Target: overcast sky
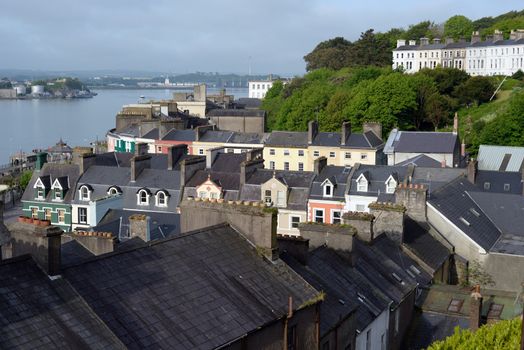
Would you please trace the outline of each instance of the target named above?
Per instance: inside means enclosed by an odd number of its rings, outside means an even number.
[[[250,61],[253,73],[297,74],[303,72],[305,65],[302,57],[321,41],[340,35],[354,41],[367,28],[384,31],[392,27],[404,27],[428,19],[439,23],[456,14],[462,14],[472,19],[500,14],[512,10],[524,9],[522,0],[487,1],[481,0],[394,0],[357,1],[353,0],[221,0],[192,0],[188,1],[170,0],[61,0],[43,1],[39,0],[7,1],[2,0],[0,12],[0,68],[10,69],[61,70],[123,69],[182,73],[200,71],[247,73]]]

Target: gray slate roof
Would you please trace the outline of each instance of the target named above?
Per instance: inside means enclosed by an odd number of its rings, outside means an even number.
[[[264,110],[250,109],[213,109],[207,113],[208,118],[209,117],[260,117],[264,118],[266,113]]]
[[[65,177],[68,178],[69,188],[65,193],[63,200],[64,204],[70,202],[73,198],[74,192],[73,190],[79,176],[79,168],[77,165],[71,164],[45,163],[40,171],[34,171],[31,179],[22,197],[22,201],[34,201],[35,193],[34,185],[39,177],[42,177],[44,185],[48,189],[52,185],[56,178],[61,178]],[[41,202],[50,201],[53,197],[54,199],[52,191],[48,191],[46,198]]]
[[[479,191],[497,193],[501,193],[522,194],[523,190],[522,175],[518,172],[487,171],[483,170],[478,170],[476,174],[475,180],[475,184]],[[489,188],[484,184],[489,183]]]
[[[341,145],[341,133],[337,132],[319,132],[314,139],[312,144],[313,146],[330,147],[355,148],[370,149],[378,149],[383,145],[383,141],[371,131],[369,131],[363,134],[350,133],[344,146]],[[266,146],[271,146],[308,147],[308,132],[272,131],[266,142]]]
[[[351,168],[350,167],[336,166],[330,166],[328,165],[323,168],[319,175],[315,176],[314,180],[312,184],[309,199],[315,199],[335,200],[345,201],[346,186]],[[324,197],[324,193],[322,184],[327,180],[330,181],[334,186],[333,190],[332,197]]]
[[[286,317],[288,306],[288,297],[292,296],[294,310],[319,293],[281,261],[271,264],[259,257],[254,247],[229,226],[220,225],[208,229],[197,231],[178,237],[155,242],[147,246],[120,253],[106,255],[87,263],[65,269],[64,276],[79,292],[86,302],[119,338],[130,348],[141,348],[206,349],[218,347],[238,338],[268,323]]]
[[[169,141],[183,141],[188,142],[195,141],[195,134],[196,134],[194,129],[181,130],[171,129],[162,139],[162,140]]]
[[[459,143],[458,135],[450,132],[433,132],[397,131],[395,128],[391,133],[386,144],[393,146],[394,152],[401,153],[454,153],[456,148]]]
[[[438,161],[424,154],[421,154],[414,157],[408,159],[402,162],[395,164],[398,166],[406,166],[411,165],[423,167],[427,167],[438,168],[442,167],[441,163]]]
[[[386,181],[390,176],[394,177],[398,184],[404,180],[407,169],[406,167],[398,166],[365,165],[360,165],[360,167],[355,171],[351,180],[350,195],[368,196],[372,196],[372,197],[386,194]],[[363,174],[368,181],[368,192],[359,192],[357,189],[357,179]]]
[[[74,289],[65,281],[61,278],[54,280],[49,279],[29,256],[23,256],[0,263],[0,348],[7,349],[125,349],[123,344],[82,300]]]

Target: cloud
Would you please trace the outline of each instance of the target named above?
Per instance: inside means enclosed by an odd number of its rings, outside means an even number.
[[[366,2],[350,0],[269,0],[254,2],[236,0],[210,1],[197,0],[189,2],[161,0],[149,1],[125,0],[55,1],[47,2],[31,0],[3,2],[0,14],[0,41],[3,45],[1,64],[3,68],[54,70],[129,69],[173,72],[210,71],[247,73],[250,62],[254,73],[299,73],[304,71],[303,56],[313,49],[318,42],[336,36],[343,36],[353,41],[369,27],[381,31],[394,27],[403,27],[427,19],[440,22],[452,15],[460,13],[474,19],[484,16],[495,15],[514,9],[520,9],[518,1],[506,1],[502,4],[489,3],[483,6],[478,1],[468,0],[459,3],[449,0],[424,2],[411,0],[396,2],[381,0]]]

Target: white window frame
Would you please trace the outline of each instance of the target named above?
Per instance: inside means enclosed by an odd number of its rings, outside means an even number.
[[[298,229],[298,225],[299,225],[301,221],[301,217],[296,215],[291,215],[289,219],[289,228],[292,229]],[[297,227],[294,227],[293,224],[293,219],[298,219],[298,222],[296,223]]]
[[[79,199],[85,201],[89,201],[90,199],[91,192],[87,186],[86,185],[82,185],[79,190]],[[84,194],[84,190],[86,191]],[[85,194],[87,195],[84,195]]]
[[[270,169],[273,170],[275,169],[275,163],[274,161],[270,161],[269,164]]]
[[[341,224],[342,222],[342,211],[339,209],[331,209],[331,223],[334,224]],[[334,217],[335,213],[339,213],[338,223],[335,223]]]
[[[37,187],[37,199],[42,200],[46,199],[45,198],[45,188],[41,187]]]
[[[355,207],[356,211],[360,212],[364,212],[366,211],[366,207],[365,204],[356,204]],[[363,207],[362,211],[360,208],[359,210],[359,207]]]
[[[351,159],[351,152],[345,152],[345,159]]]
[[[361,160],[367,160],[368,158],[368,157],[367,153],[361,153],[361,158],[360,156]]]
[[[40,210],[41,209],[37,206],[31,206],[29,207],[30,211],[30,217],[34,219],[35,219],[35,216],[32,214],[36,213],[36,219],[40,218],[39,217],[39,214],[38,214]],[[33,212],[33,209],[36,209],[36,212]]]
[[[304,163],[300,162],[298,164],[298,171],[304,171]]]
[[[298,150],[298,156],[303,157],[304,155],[304,150]]]
[[[114,196],[119,194],[120,193],[116,187],[112,186],[113,187],[110,187],[107,193],[110,196]]]
[[[368,184],[369,186],[367,179],[363,176],[362,176],[357,179],[357,191],[360,192],[367,192],[368,190]]]
[[[163,191],[158,191],[155,197],[155,203],[157,207],[167,207],[167,194]],[[163,203],[161,203],[161,198],[163,199]]]
[[[204,150],[205,149],[201,148],[200,147],[198,155],[199,154],[200,155],[204,155]]]
[[[332,151],[330,152],[329,153],[329,157],[331,158],[335,158],[336,156],[336,152]]]
[[[264,190],[264,201],[266,205],[271,205],[272,203],[272,192],[273,191],[265,189],[267,190]]]
[[[283,152],[284,156],[289,156],[290,155],[290,151],[287,149],[286,148]]]
[[[284,162],[284,169],[285,171],[289,171],[290,169],[290,163],[288,162]]]
[[[317,150],[313,152],[313,156],[315,157],[319,157],[320,156],[320,152]]]
[[[138,191],[137,196],[137,205],[145,206],[149,205],[150,194],[144,189],[142,189]],[[146,195],[146,201],[144,202],[142,202],[142,193],[145,193]]]
[[[313,222],[322,223],[326,222],[325,221],[325,210],[322,208],[313,208]],[[317,221],[317,211],[322,213],[322,217],[321,215],[322,221]]]
[[[48,207],[43,207],[44,219],[45,220],[47,220],[51,222],[52,220],[52,215],[53,211],[52,208]],[[47,209],[49,212],[49,219],[46,218],[46,213]]]
[[[62,197],[62,193],[60,192],[63,190],[57,189],[55,187],[54,192],[54,200],[58,200],[59,201],[63,199]]]
[[[390,194],[395,193],[395,188],[396,190],[397,183],[391,175],[386,181],[385,183],[386,187],[386,193]],[[394,183],[393,184],[393,185],[390,184]]]
[[[287,198],[286,197],[286,192],[284,191],[277,190],[276,193],[276,206],[281,207],[286,207]],[[281,196],[283,197],[280,197]]]
[[[87,208],[88,207],[78,207],[78,220],[79,224],[87,224],[88,219]],[[81,210],[84,211],[85,211],[85,220],[82,220]]]
[[[333,192],[334,186],[330,183],[332,182],[326,182],[323,186],[323,196],[326,197],[333,197]],[[328,194],[328,190],[329,188],[329,192]]]
[[[273,149],[269,149],[269,154],[271,155],[275,155],[276,153],[275,149],[271,148]]]
[[[65,224],[65,218],[66,210],[64,209],[57,209],[57,220],[58,224]],[[63,220],[60,220],[60,212],[63,212]]]

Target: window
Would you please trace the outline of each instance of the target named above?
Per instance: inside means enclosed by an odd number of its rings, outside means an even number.
[[[335,224],[340,224],[341,222],[341,212],[338,210],[333,210],[332,213],[332,223]]]
[[[351,159],[351,152],[345,152],[345,159]]]
[[[300,162],[298,164],[298,170],[300,171],[304,171],[304,164]]]
[[[264,200],[266,204],[271,204],[272,202],[272,195],[271,190],[265,190],[265,193]]]
[[[44,219],[50,221],[51,221],[52,218],[51,213],[51,209],[46,208],[45,210],[44,208]]]
[[[314,151],[313,153],[314,157],[319,157],[320,156],[319,151]]]
[[[162,153],[162,146],[158,146],[157,148],[157,152],[160,153]]]
[[[324,210],[322,209],[315,209],[314,212],[314,221],[318,223],[323,223],[324,221]]]
[[[298,156],[302,156],[300,157],[304,156],[304,150],[298,150]]]
[[[289,150],[285,149],[287,150],[284,150],[284,156],[289,156],[290,154]]]
[[[275,149],[270,149],[269,151],[270,155],[275,155]]]
[[[287,335],[287,349],[290,350],[296,350],[297,348],[297,339],[296,326],[294,325],[289,327],[288,326]]]
[[[391,177],[390,177],[386,183],[386,193],[394,193],[397,184],[395,180]]]
[[[57,209],[57,213],[58,221],[59,224],[64,224],[65,222],[65,210],[63,209]]]
[[[332,185],[328,183],[329,184],[325,184],[323,190],[324,188],[324,196],[327,197],[332,197],[333,193],[333,187]]]
[[[361,177],[361,178],[357,180],[357,191],[362,192],[367,192],[368,190],[368,184],[367,180],[363,177]]]
[[[291,228],[298,228],[299,222],[300,224],[300,217],[298,216],[291,216]]]
[[[140,205],[148,205],[149,203],[149,193],[144,189],[143,189],[139,191],[137,195],[137,204]]]
[[[31,207],[31,218],[36,219],[38,219],[38,208],[36,207]]]
[[[484,190],[490,190],[490,184],[489,182],[485,182],[484,185]]]
[[[360,160],[366,160],[368,158],[367,155],[368,154],[362,153],[360,158],[362,159]]]
[[[366,211],[366,208],[364,204],[357,204],[356,207],[356,211],[362,212]]]
[[[80,195],[80,200],[89,200],[90,198],[90,192],[88,187],[84,185],[83,187],[82,185],[79,191]]]
[[[165,192],[163,191],[159,191],[156,196],[156,206],[161,207],[166,207],[167,205],[167,196]]]
[[[78,219],[79,223],[84,224],[88,223],[87,222],[87,208],[81,207],[79,207],[78,210]]]
[[[275,169],[275,162],[274,161],[270,161],[270,169],[273,170]]]
[[[504,191],[510,191],[510,184],[504,184]]]
[[[119,194],[119,190],[115,187],[111,187],[108,191],[108,195],[113,196]]]
[[[366,350],[370,350],[371,348],[371,330],[367,330],[366,335]]]
[[[61,190],[57,189],[55,189],[54,192],[55,196],[55,200],[61,200],[62,196],[61,195]]]
[[[289,162],[284,162],[284,169],[285,171],[289,171]]]
[[[329,155],[330,158],[335,158],[336,156],[336,152],[330,152]]]
[[[199,155],[204,155],[204,149],[200,148],[202,149],[199,149]]]
[[[43,188],[38,188],[37,191],[37,199],[44,199],[44,193],[45,193]]]
[[[204,199],[202,198],[207,198],[207,192],[203,191],[200,191],[198,195],[198,197]]]
[[[277,191],[277,206],[284,207],[286,206],[286,196],[284,191]]]

